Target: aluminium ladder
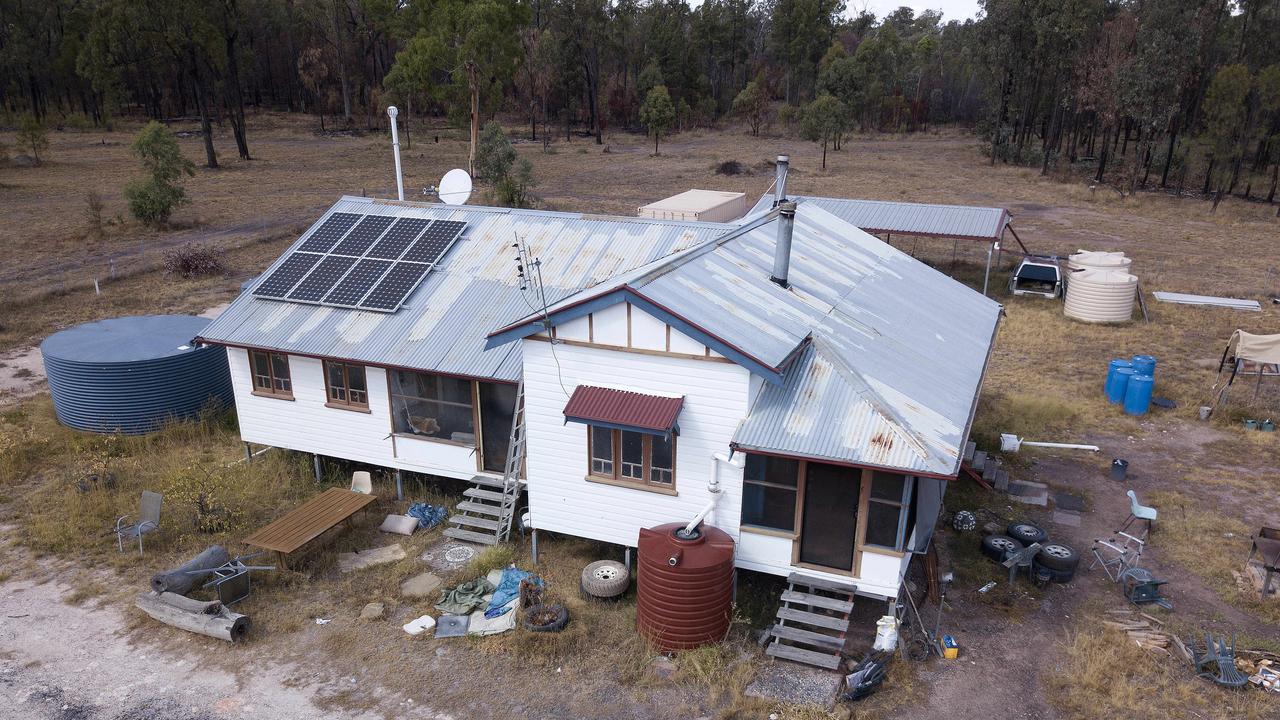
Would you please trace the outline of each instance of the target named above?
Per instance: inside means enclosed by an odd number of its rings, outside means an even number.
[[[523,380],[517,385],[517,394],[503,475],[501,479],[485,475],[477,475],[470,480],[474,486],[464,491],[464,500],[455,505],[458,511],[447,519],[453,526],[446,529],[443,534],[455,539],[488,545],[494,545],[508,540],[523,485],[521,477],[525,456],[525,406]]]

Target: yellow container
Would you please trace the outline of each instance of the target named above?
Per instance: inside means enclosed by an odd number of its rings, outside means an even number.
[[[958,656],[958,645],[952,636],[948,635],[944,635],[942,639],[943,653],[943,657],[946,659],[956,659]]]

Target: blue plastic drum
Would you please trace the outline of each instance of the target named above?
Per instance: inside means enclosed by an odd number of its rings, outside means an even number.
[[[1137,374],[1154,376],[1154,374],[1157,362],[1155,357],[1150,355],[1133,355],[1131,362]]]
[[[1120,368],[1132,368],[1133,364],[1130,360],[1122,359],[1113,359],[1109,365],[1108,371],[1104,385],[1104,393],[1110,397],[1112,393],[1112,387],[1115,380],[1116,371]]]
[[[1154,379],[1151,375],[1141,374],[1133,374],[1128,380],[1124,400],[1124,412],[1129,415],[1138,416],[1145,415],[1148,411],[1153,393]]]
[[[1120,367],[1117,368],[1112,382],[1108,388],[1107,395],[1110,402],[1114,404],[1120,404],[1124,402],[1130,380],[1135,374],[1133,367]]]

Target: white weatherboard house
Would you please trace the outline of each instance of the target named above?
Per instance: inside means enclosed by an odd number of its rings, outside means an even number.
[[[855,586],[867,597],[896,598],[910,554],[926,549],[946,485],[959,471],[1001,306],[803,199],[752,213],[731,225],[342,198],[206,330],[199,340],[228,348],[243,440],[407,471],[474,480],[449,533],[490,543],[506,535],[513,475],[525,481],[531,522],[539,529],[634,547],[641,528],[704,516],[736,540],[736,566],[784,576],[794,573]],[[525,264],[516,263],[517,245],[526,246]]]

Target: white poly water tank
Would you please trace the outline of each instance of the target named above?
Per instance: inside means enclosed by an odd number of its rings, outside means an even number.
[[[1116,323],[1129,321],[1132,315],[1138,280],[1136,276],[1117,270],[1086,270],[1073,273],[1067,286],[1064,313],[1069,317],[1087,322],[1100,323]]]
[[[1131,271],[1132,260],[1122,252],[1092,251],[1080,250],[1068,258],[1068,271],[1091,270],[1117,270],[1127,273]]]

